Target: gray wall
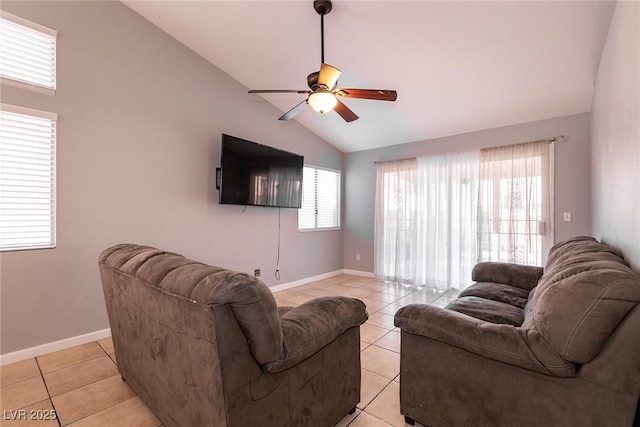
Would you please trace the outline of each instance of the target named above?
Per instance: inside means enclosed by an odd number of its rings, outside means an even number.
[[[346,193],[344,212],[344,268],[369,272],[374,272],[374,223],[376,166],[373,162],[421,156],[467,151],[547,138],[562,134],[568,137],[566,141],[555,144],[555,241],[578,235],[590,235],[591,229],[589,113],[568,116],[417,142],[345,154],[344,184]],[[562,216],[565,211],[572,211],[572,222],[562,222]],[[361,261],[356,260],[357,253],[361,255]]]
[[[620,248],[635,269],[640,272],[640,24],[640,2],[621,1],[617,3],[598,72],[592,107],[591,133],[592,137],[592,176],[593,228],[595,237],[613,246]]]
[[[267,285],[289,282],[342,269],[342,231],[297,232],[297,210],[282,209],[281,283],[275,280],[278,209],[217,205],[217,192],[212,184],[214,168],[219,165],[220,136],[223,132],[302,154],[308,163],[342,170],[343,153],[292,121],[284,124],[276,119],[282,113],[251,94],[243,86],[118,2],[2,2],[2,10],[58,30],[58,88],[56,97],[2,85],[2,102],[58,113],[58,246],[54,249],[1,253],[1,354],[107,328],[108,324],[96,261],[101,249],[123,241],[146,244],[177,252],[207,263],[247,272],[260,267]]]

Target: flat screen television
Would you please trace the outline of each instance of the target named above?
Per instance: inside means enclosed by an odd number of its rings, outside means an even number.
[[[299,155],[228,135],[222,133],[221,166],[217,174],[217,186],[219,190],[219,204],[229,204],[292,208],[300,208],[302,199],[302,185],[304,158]]]

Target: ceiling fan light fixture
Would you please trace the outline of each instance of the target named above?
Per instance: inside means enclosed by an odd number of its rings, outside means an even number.
[[[333,110],[337,103],[337,100],[335,96],[331,91],[325,90],[319,90],[310,94],[307,101],[310,106],[317,112],[322,113]]]

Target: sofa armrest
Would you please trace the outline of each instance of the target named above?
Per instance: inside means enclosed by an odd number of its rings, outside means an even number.
[[[368,315],[365,304],[361,301],[353,298],[337,296],[315,298],[288,311],[281,316],[280,320],[283,336],[285,355],[283,360],[269,363],[261,366],[265,371],[271,373],[281,372],[295,365],[316,353],[348,329],[358,327],[368,319]]]
[[[478,282],[490,282],[510,285],[530,291],[536,286],[543,273],[543,268],[541,267],[499,262],[482,262],[475,265],[472,271],[472,280]]]
[[[562,359],[543,339],[537,331],[503,324],[494,324],[459,313],[434,306],[419,304],[413,304],[401,308],[395,315],[394,324],[405,332],[439,341],[484,357],[547,375],[563,377],[572,377],[576,375],[575,365]]]

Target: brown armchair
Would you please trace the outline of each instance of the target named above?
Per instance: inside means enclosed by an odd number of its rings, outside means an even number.
[[[401,308],[395,315],[395,324],[401,328],[401,358],[400,393],[401,411],[409,422],[416,420],[430,427],[471,426],[575,427],[618,427],[639,425],[636,413],[640,391],[640,277],[627,265],[618,251],[589,237],[578,237],[558,244],[551,249],[543,276],[540,268],[497,263],[478,264],[473,272],[475,283],[445,308],[423,305],[412,305]]]
[[[332,426],[354,409],[360,398],[360,352],[359,327],[368,317],[365,306],[360,300],[343,297],[327,297],[315,299],[292,309],[278,309],[269,288],[254,277],[192,261],[182,256],[143,246],[123,244],[105,250],[98,259],[119,372],[131,387],[166,426],[295,426]]]

